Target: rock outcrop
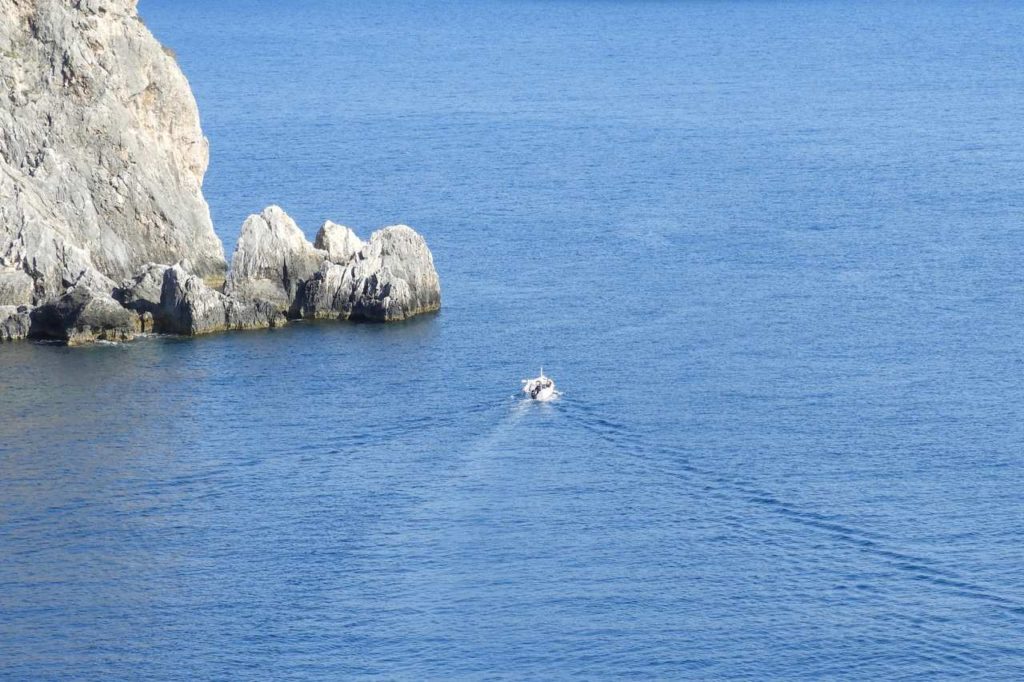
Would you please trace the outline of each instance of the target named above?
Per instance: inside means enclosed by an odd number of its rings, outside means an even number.
[[[321,319],[359,319],[375,321],[400,321],[419,314],[439,310],[441,302],[440,285],[432,255],[423,238],[409,226],[399,225],[385,228],[374,233],[364,247],[345,264],[325,262],[305,287],[301,309],[302,317]]]
[[[139,330],[138,318],[107,295],[92,290],[85,285],[71,287],[64,295],[33,310],[31,314],[30,336],[61,340],[70,345],[79,345],[99,340],[114,341],[130,341]]]
[[[26,339],[29,335],[31,324],[31,313],[32,309],[28,306],[0,306],[0,342],[5,342]]]
[[[156,330],[168,333],[197,335],[230,330],[261,329],[283,326],[288,320],[274,304],[260,300],[245,302],[229,297],[208,287],[200,277],[186,273],[179,265],[166,270],[163,281],[160,308],[156,320]]]
[[[134,0],[0,0],[0,245],[0,268],[21,270],[33,279],[31,301],[19,300],[15,304],[41,303],[61,295],[68,286],[85,278],[93,283],[130,277],[145,262],[173,263],[188,257],[197,275],[222,278],[225,268],[223,249],[215,234],[201,189],[208,158],[208,145],[201,132],[197,108],[187,82],[176,63],[139,20]]]
[[[343,264],[347,262],[366,245],[350,228],[326,220],[320,228],[313,243],[315,248],[326,252],[328,260],[334,263]]]
[[[198,111],[188,84],[172,56],[160,46],[138,18],[135,0],[0,0],[0,247],[0,341],[28,338],[57,339],[73,345],[99,340],[124,341],[143,331],[194,335],[226,330],[276,327],[298,317],[395,321],[440,308],[440,287],[430,251],[421,236],[406,226],[384,228],[364,243],[349,228],[326,221],[311,244],[286,212],[273,205],[244,223],[229,273],[201,189],[208,159],[208,145],[200,129]]]
[[[328,258],[328,253],[318,249],[308,242],[298,225],[279,206],[270,206],[257,215],[249,216],[242,226],[224,292],[238,300],[249,301],[263,300],[272,303],[283,312],[293,311],[304,283],[317,271],[321,263]]]
[[[120,304],[138,315],[140,328],[144,331],[173,334],[198,335],[230,330],[259,329],[282,326],[287,323],[287,318],[272,304],[263,300],[243,301],[228,296],[208,286],[202,278],[190,274],[182,265],[170,266],[147,263],[134,278],[125,281],[113,294]]]
[[[13,306],[26,305],[32,303],[34,292],[34,281],[24,270],[9,268],[0,268],[0,306]]]
[[[152,316],[158,315],[160,310],[164,278],[169,266],[152,263],[148,263],[142,267],[135,277],[124,281],[113,293],[113,297],[124,307],[134,311],[142,316],[148,313]]]
[[[380,229],[365,243],[349,228],[326,221],[318,232],[315,245],[309,243],[296,223],[279,207],[271,206],[258,215],[250,216],[243,225],[226,287],[226,294],[243,301],[267,301],[292,318],[329,319],[359,319],[377,321],[397,321],[440,308],[440,286],[432,255],[423,238],[411,227],[400,225]]]

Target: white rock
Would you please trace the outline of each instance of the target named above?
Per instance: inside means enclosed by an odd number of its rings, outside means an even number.
[[[0,342],[19,340],[28,338],[31,324],[31,306],[0,306]]]
[[[290,217],[278,206],[270,206],[259,214],[249,216],[242,227],[227,280],[225,294],[243,301],[265,300],[286,312],[292,309],[305,281],[311,278],[328,256],[327,252],[317,249],[307,241],[302,231]]]
[[[191,335],[196,335],[228,330],[259,329],[281,326],[287,322],[285,316],[273,305],[265,301],[244,302],[229,297],[208,287],[200,277],[189,274],[179,265],[167,269],[164,274],[160,308],[155,317],[156,330],[161,332]]]
[[[24,270],[16,269],[0,268],[0,306],[14,306],[27,305],[32,304],[34,288],[34,281]]]
[[[200,128],[198,112],[188,83],[175,62],[139,20],[134,0],[0,0],[0,223],[0,263],[26,271],[35,281],[36,304],[59,296],[74,281],[128,278],[145,262],[173,263],[188,256],[197,274],[213,277],[224,276],[223,249],[214,231],[201,189],[209,148]]]
[[[400,225],[385,228],[374,233],[364,247],[345,266],[327,262],[306,285],[301,313],[308,318],[352,318],[379,321],[396,321],[438,310],[441,304],[440,284],[431,253],[422,236],[408,226]]]
[[[366,245],[350,228],[326,220],[318,231],[314,243],[315,248],[326,251],[331,262],[338,264],[345,264]]]

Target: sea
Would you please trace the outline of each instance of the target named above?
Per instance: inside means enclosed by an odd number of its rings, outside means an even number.
[[[204,191],[229,257],[245,216],[278,203],[312,236],[327,218],[366,235],[385,225],[408,223],[427,238],[442,282],[443,310],[402,324],[298,323],[282,329],[76,348],[25,342],[0,346],[0,678],[7,680],[499,680],[1022,679],[1024,664],[1024,3],[707,0],[393,0],[141,0],[141,17],[175,54],[194,91],[212,154]],[[519,383],[542,369],[563,394],[550,404],[524,401]]]

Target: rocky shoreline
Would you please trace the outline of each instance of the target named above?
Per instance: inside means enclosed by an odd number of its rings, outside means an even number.
[[[0,77],[9,95],[0,99],[0,342],[39,337],[79,345],[101,340],[126,341],[143,332],[195,335],[222,331],[279,327],[294,319],[358,319],[391,323],[441,308],[440,284],[429,247],[417,232],[403,224],[380,229],[364,242],[346,227],[325,221],[312,244],[285,211],[274,205],[245,220],[229,269],[201,190],[208,161],[208,143],[202,133],[194,97],[173,56],[158,43],[138,17],[135,0],[0,0]]]
[[[102,340],[127,341],[142,333],[197,335],[226,331],[275,328],[297,319],[354,319],[382,322],[398,321],[440,309],[440,285],[429,248],[419,234],[404,224],[382,228],[363,243],[350,229],[327,221],[320,229],[314,247],[295,223],[280,207],[272,206],[245,221],[225,285],[214,288],[192,271],[187,260],[173,265],[146,263],[136,274],[107,291],[84,279],[71,285],[60,296],[37,305],[0,306],[0,340],[9,341],[30,338],[58,340],[74,346]]]

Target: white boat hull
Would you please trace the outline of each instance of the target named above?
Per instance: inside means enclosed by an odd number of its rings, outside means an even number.
[[[553,386],[550,386],[539,390],[535,396],[532,396],[532,399],[544,402],[549,401],[555,398],[557,394]]]
[[[523,392],[533,400],[544,402],[552,400],[558,396],[553,380],[543,375],[543,371],[540,376],[536,378],[523,381]]]

